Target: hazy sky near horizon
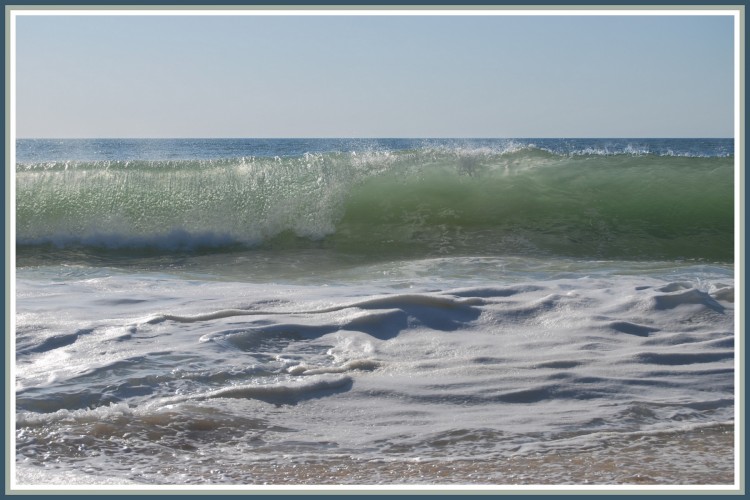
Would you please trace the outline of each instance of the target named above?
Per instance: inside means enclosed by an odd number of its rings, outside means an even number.
[[[16,27],[16,133],[19,138],[143,137],[732,137],[734,113],[733,18],[722,16],[233,16],[17,16]]]

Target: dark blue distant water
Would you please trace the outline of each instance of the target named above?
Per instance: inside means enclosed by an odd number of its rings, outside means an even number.
[[[580,154],[587,153],[616,154],[620,153],[693,156],[728,156],[733,154],[734,139],[480,139],[343,139],[61,139],[21,139],[17,141],[17,160],[21,162],[39,162],[72,160],[83,161],[214,159],[253,156],[267,157],[282,156],[297,156],[307,153],[323,153],[339,151],[378,150],[412,150],[439,146],[458,148],[489,148],[501,150],[511,147],[533,147],[559,154]]]

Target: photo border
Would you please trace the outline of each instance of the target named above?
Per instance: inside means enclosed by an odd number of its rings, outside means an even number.
[[[717,5],[684,3],[672,5],[650,5],[646,4],[614,5],[587,4],[567,5],[551,3],[528,5],[477,3],[470,6],[430,4],[404,5],[329,5],[286,4],[274,5],[225,2],[221,7],[196,4],[172,5],[152,5],[130,4],[106,5],[81,3],[76,5],[5,5],[5,157],[6,165],[4,193],[5,197],[5,325],[6,329],[5,350],[6,402],[5,459],[6,494],[47,494],[54,492],[69,494],[99,494],[103,493],[158,494],[321,494],[385,493],[454,495],[459,494],[591,494],[618,493],[745,494],[745,403],[744,396],[745,364],[744,257],[745,243],[745,113],[744,73],[745,67],[745,4],[724,3]],[[468,485],[423,485],[263,486],[245,485],[165,486],[53,485],[17,485],[15,475],[15,411],[15,396],[13,387],[15,360],[15,184],[16,109],[15,94],[15,19],[20,15],[58,15],[353,15],[551,15],[734,15],[734,103],[735,221],[735,296],[739,305],[735,313],[735,484],[730,486],[628,485],[608,486],[561,485],[557,486],[519,485],[476,486]]]

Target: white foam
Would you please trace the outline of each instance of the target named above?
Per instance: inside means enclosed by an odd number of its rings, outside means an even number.
[[[77,280],[61,283],[58,295],[22,279],[23,345],[29,349],[19,355],[21,411],[16,415],[21,458],[44,450],[57,456],[67,469],[102,464],[92,450],[111,450],[111,456],[142,474],[165,468],[159,480],[179,482],[185,473],[209,478],[215,469],[233,480],[252,481],[248,462],[282,465],[292,460],[342,459],[359,463],[420,458],[425,462],[467,459],[505,461],[511,457],[595,447],[615,436],[639,438],[650,433],[697,429],[696,425],[729,425],[733,414],[733,279],[724,269],[657,266],[623,275],[588,266],[586,275],[571,273],[569,265],[559,267],[575,277],[533,279],[533,273],[501,279],[507,268],[471,281],[443,279],[449,286],[439,288],[426,270],[450,268],[450,259],[403,263],[409,274],[409,290],[363,280],[328,286],[192,281],[161,275],[151,278],[116,275],[106,280]],[[87,328],[92,331],[64,345],[42,349],[50,331],[60,335]],[[31,373],[36,361],[52,361],[56,355],[57,380],[41,380],[44,370]],[[454,265],[499,268],[497,260],[460,260]],[[66,317],[51,315],[65,304],[76,304]],[[681,454],[671,451],[667,460],[676,467]],[[46,413],[29,410],[36,404],[44,404]]]

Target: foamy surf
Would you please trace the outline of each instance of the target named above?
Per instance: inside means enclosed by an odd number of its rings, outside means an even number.
[[[568,453],[577,447],[585,454],[601,448],[604,442],[633,443],[643,439],[674,439],[674,433],[731,428],[733,420],[733,304],[726,275],[717,281],[669,282],[643,277],[585,278],[494,286],[480,286],[403,294],[390,292],[352,300],[363,288],[340,288],[322,294],[317,288],[223,283],[201,285],[182,307],[193,310],[192,300],[199,295],[203,304],[226,300],[227,295],[259,302],[252,308],[154,316],[160,320],[123,324],[128,336],[107,335],[107,328],[90,324],[91,333],[50,347],[51,331],[37,330],[36,345],[19,354],[18,439],[20,454],[33,462],[61,433],[86,437],[87,448],[79,448],[80,439],[55,444],[56,453],[73,453],[80,462],[101,466],[100,455],[87,452],[114,438],[138,454],[112,455],[121,468],[137,471],[122,478],[148,477],[150,447],[162,445],[149,429],[167,411],[174,416],[159,425],[175,444],[191,442],[191,454],[210,456],[220,470],[227,450],[237,440],[260,440],[253,453],[284,468],[285,456],[338,463],[345,455],[356,461],[407,460],[413,456],[442,463],[449,459],[532,460],[537,453]],[[37,382],[31,367],[40,365],[59,375],[52,385]],[[115,349],[120,357],[86,362],[83,353]],[[732,475],[730,466],[724,476],[702,473],[680,478],[695,483]],[[252,430],[235,427],[250,412],[257,421]],[[72,358],[88,364],[87,368],[65,373]],[[200,477],[206,476],[199,460],[186,466]],[[234,438],[217,434],[226,420]],[[178,281],[164,282],[165,300]],[[153,308],[161,299],[154,297],[138,308]],[[287,299],[279,308],[267,308],[278,297]],[[289,439],[290,433],[308,436],[313,441]],[[114,422],[114,428],[97,437],[107,422]],[[289,303],[308,306],[289,311]],[[53,358],[44,355],[52,349],[60,355]],[[673,461],[682,459],[676,448]]]

